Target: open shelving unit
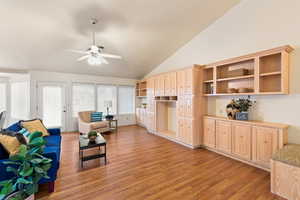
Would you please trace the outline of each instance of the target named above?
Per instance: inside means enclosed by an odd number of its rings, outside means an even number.
[[[289,53],[293,51],[293,47],[287,46],[280,47],[247,55],[222,61],[207,65],[204,68],[203,86],[204,96],[238,95],[248,95],[271,94],[288,94],[289,90],[288,82],[289,82],[288,76],[289,70]]]
[[[140,81],[136,83],[136,96],[139,97],[146,97],[147,95],[147,82],[145,81]]]
[[[157,132],[162,135],[172,138],[176,138],[177,125],[176,104],[176,100],[156,100],[156,107],[157,117],[156,122]]]

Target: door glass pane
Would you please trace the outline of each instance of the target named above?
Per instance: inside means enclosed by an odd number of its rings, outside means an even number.
[[[43,100],[43,123],[44,123],[46,127],[61,127],[62,125],[62,113],[63,109],[62,98],[62,89],[61,87],[51,86],[47,86],[43,87]]]
[[[17,119],[23,120],[29,118],[30,108],[30,89],[29,82],[14,82],[16,83],[11,83],[11,114],[12,118]]]
[[[7,84],[5,83],[0,83],[0,112],[4,111],[5,109],[6,111],[6,100],[7,96],[6,91]]]
[[[109,108],[109,114],[111,114],[116,115],[117,111],[117,87],[115,86],[102,85],[98,85],[97,88],[97,109],[99,112],[103,112],[104,115],[107,115],[107,108]]]
[[[78,112],[85,111],[91,111],[95,110],[95,87],[94,85],[84,84],[75,84],[72,89],[73,103],[72,102],[73,115],[74,117],[78,117]]]
[[[119,114],[133,114],[135,111],[134,112],[135,95],[135,91],[134,87],[127,86],[120,86],[119,89],[118,96]]]

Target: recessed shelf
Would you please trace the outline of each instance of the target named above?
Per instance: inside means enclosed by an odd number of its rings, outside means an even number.
[[[213,83],[213,80],[207,80],[205,81],[203,82],[205,83]]]
[[[281,72],[279,71],[275,72],[271,72],[265,73],[260,74],[261,77],[266,76],[272,76],[277,75],[281,75]]]
[[[227,78],[217,79],[218,82],[223,81],[227,81],[236,80],[245,79],[254,78],[254,75],[246,75],[244,76],[233,77]]]

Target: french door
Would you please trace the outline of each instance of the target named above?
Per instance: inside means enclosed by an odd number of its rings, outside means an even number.
[[[65,84],[59,83],[38,83],[38,115],[43,121],[43,122],[47,128],[61,128],[63,132],[65,129],[66,131],[66,111],[67,113],[66,99],[65,95],[66,93],[66,89]]]

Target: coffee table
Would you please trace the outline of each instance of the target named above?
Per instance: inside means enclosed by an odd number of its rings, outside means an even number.
[[[83,168],[83,162],[86,161],[100,158],[104,157],[105,160],[105,164],[107,164],[106,147],[106,141],[102,135],[100,134],[99,134],[96,139],[95,142],[90,142],[87,136],[81,135],[79,137],[79,160],[81,168]],[[84,150],[95,148],[98,147],[99,152],[95,154],[87,156],[84,156]],[[104,153],[101,153],[101,147],[104,147]]]

